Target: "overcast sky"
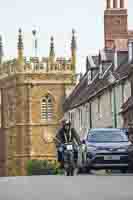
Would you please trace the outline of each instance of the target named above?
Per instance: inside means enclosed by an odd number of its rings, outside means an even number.
[[[49,52],[50,35],[53,35],[55,40],[55,48],[56,56],[70,56],[71,31],[73,27],[76,31],[77,41],[78,71],[83,70],[83,72],[85,67],[84,65],[85,57],[89,54],[93,54],[97,53],[99,49],[103,48],[104,43],[103,32],[103,17],[105,5],[106,0],[41,0],[0,0],[0,32],[3,37],[4,48],[4,52],[5,56],[16,56],[17,44],[17,36],[18,28],[21,27],[23,31],[24,37],[24,52],[25,56],[33,56],[32,35],[32,30],[35,25],[38,30],[38,54],[41,56],[47,56]],[[133,28],[133,0],[128,0],[129,25],[129,29]]]

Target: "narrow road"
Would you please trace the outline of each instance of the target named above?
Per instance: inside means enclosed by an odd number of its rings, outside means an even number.
[[[0,178],[0,200],[82,200],[91,200],[89,199],[96,200],[133,200],[133,176],[110,176],[82,175],[72,177],[58,176],[43,176],[21,177],[10,177]]]

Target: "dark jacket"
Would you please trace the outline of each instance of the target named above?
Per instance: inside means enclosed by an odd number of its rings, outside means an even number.
[[[58,132],[55,138],[56,147],[57,146],[59,146],[59,144],[63,144],[68,142],[72,142],[76,141],[76,143],[80,145],[81,143],[80,138],[75,129],[74,128],[70,128],[69,132],[67,134],[64,129],[65,128],[61,128]]]

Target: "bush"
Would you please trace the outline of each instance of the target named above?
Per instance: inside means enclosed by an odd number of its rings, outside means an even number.
[[[53,163],[47,160],[29,160],[27,163],[27,174],[30,175],[52,175],[63,174],[63,170],[60,169],[59,166],[58,162],[54,161],[56,162],[53,162]]]

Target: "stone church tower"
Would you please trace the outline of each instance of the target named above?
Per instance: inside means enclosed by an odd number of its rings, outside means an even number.
[[[0,79],[1,101],[1,131],[0,133],[4,144],[1,150],[3,151],[3,169],[5,169],[5,175],[26,175],[26,163],[28,159],[56,159],[55,151],[55,147],[53,142],[53,138],[59,126],[59,122],[63,115],[63,110],[62,105],[66,96],[68,95],[75,85],[76,81],[75,78],[76,56],[76,46],[75,31],[72,32],[71,55],[71,59],[59,58],[55,58],[54,45],[54,38],[51,36],[50,52],[48,57],[43,57],[41,60],[37,57],[32,57],[28,61],[23,54],[23,43],[22,32],[20,28],[18,39],[18,54],[17,59],[7,61],[2,63],[2,55],[0,61]]]
[[[125,6],[125,0],[106,0],[106,8],[104,12],[104,33],[105,47],[108,48],[113,48],[114,46],[114,45],[119,49],[123,49],[123,50],[127,49],[128,44],[128,40],[129,38],[133,38],[133,31],[129,31],[128,28],[128,17],[127,10]]]

